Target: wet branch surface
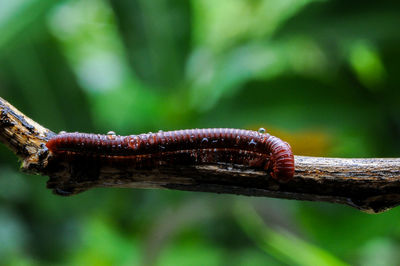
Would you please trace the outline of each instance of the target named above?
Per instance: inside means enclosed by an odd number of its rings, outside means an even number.
[[[378,213],[394,207],[400,204],[400,158],[389,158],[351,159],[295,156],[295,175],[293,179],[285,183],[272,179],[267,172],[242,167],[230,164],[182,166],[175,166],[152,169],[133,169],[126,165],[114,166],[102,166],[95,162],[86,161],[64,161],[51,155],[45,144],[55,133],[43,127],[27,117],[6,101],[0,98],[0,141],[10,148],[22,161],[22,171],[29,173],[49,176],[47,187],[53,190],[56,194],[68,196],[82,192],[95,187],[157,188],[204,192],[225,193],[252,196],[260,196],[302,200],[321,201],[345,204],[370,213]]]

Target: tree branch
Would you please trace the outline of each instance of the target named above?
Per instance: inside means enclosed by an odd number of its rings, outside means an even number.
[[[182,166],[176,167],[171,166],[154,169],[137,170],[128,166],[123,166],[116,168],[102,166],[95,162],[85,161],[64,161],[51,155],[44,144],[56,134],[41,126],[24,115],[0,97],[0,141],[9,147],[22,161],[22,170],[29,173],[51,176],[47,184],[56,194],[65,195],[72,195],[96,187],[162,188],[192,191],[198,191],[255,196],[262,196],[301,200],[322,201],[345,204],[367,212],[375,213],[387,210],[400,204],[400,158],[390,159],[373,158],[369,159],[350,159],[295,156],[295,176],[291,181],[283,183],[273,179],[265,172],[230,164]]]
[[[42,174],[47,164],[48,151],[45,146],[46,142],[56,134],[43,127],[26,116],[5,100],[0,97],[0,141],[6,145],[10,149],[22,160],[22,169],[27,172],[32,173],[37,173]]]

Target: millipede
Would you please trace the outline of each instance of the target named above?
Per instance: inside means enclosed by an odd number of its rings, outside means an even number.
[[[124,136],[120,136],[111,131],[106,134],[71,133],[61,132],[49,140],[46,144],[52,156],[73,160],[88,160],[97,162],[102,165],[126,164],[134,168],[154,168],[163,166],[213,164],[233,164],[267,171],[273,178],[283,181],[290,180],[294,174],[294,157],[290,145],[286,142],[267,133],[262,128],[258,131],[224,128],[212,128],[208,129],[194,129],[170,131]]]

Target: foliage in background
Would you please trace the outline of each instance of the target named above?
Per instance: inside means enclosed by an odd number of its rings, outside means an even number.
[[[273,0],[159,0],[155,1],[73,0],[54,1],[44,0],[0,0],[0,95],[37,121],[55,131],[64,130],[102,133],[113,130],[120,134],[131,134],[168,129],[216,127],[264,128],[290,142],[296,154],[325,156],[360,157],[400,156],[400,74],[400,35],[397,26],[400,22],[398,1],[371,2],[359,1]],[[384,214],[371,216],[346,207],[327,204],[170,191],[114,189],[98,189],[70,198],[56,197],[46,190],[44,178],[24,175],[18,172],[16,158],[2,146],[0,156],[0,260],[9,265],[115,265],[298,265],[323,264],[393,265],[399,260],[400,212],[396,209]]]

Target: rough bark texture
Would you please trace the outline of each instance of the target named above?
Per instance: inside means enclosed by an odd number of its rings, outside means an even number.
[[[367,212],[374,213],[385,211],[400,204],[400,158],[390,159],[373,158],[369,159],[350,159],[295,156],[295,177],[290,181],[285,183],[274,180],[265,171],[258,171],[229,164],[190,166],[173,166],[156,169],[137,170],[124,166],[114,168],[102,166],[95,162],[85,161],[64,161],[51,155],[47,149],[45,144],[55,133],[41,126],[25,116],[4,100],[0,98],[0,140],[12,150],[23,161],[22,170],[29,173],[51,176],[47,185],[58,195],[72,195],[96,187],[162,188],[182,190],[237,194],[252,196],[262,196],[301,200],[322,201],[345,204]]]

